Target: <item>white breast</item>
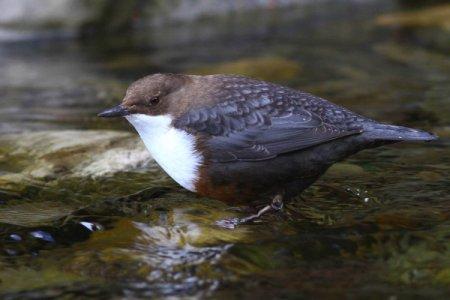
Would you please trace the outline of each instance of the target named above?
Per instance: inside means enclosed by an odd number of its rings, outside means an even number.
[[[195,149],[195,138],[186,132],[175,128],[171,125],[172,119],[170,115],[154,116],[150,116],[142,114],[134,114],[125,117],[135,128],[139,134],[145,145],[155,160],[164,170],[170,176],[178,183],[185,188],[191,191],[195,192],[195,183],[199,175],[199,168],[203,160],[202,155]]]

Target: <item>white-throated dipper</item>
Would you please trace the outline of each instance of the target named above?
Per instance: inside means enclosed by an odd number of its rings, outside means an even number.
[[[135,128],[156,162],[180,185],[193,192],[227,202],[265,200],[269,203],[255,215],[242,219],[227,220],[225,225],[233,226],[256,218],[268,210],[281,208],[283,200],[291,198],[312,184],[334,163],[361,150],[401,141],[428,141],[437,139],[435,135],[419,130],[379,123],[316,96],[276,84],[235,75],[212,75],[204,76],[173,74],[155,74],[144,77],[130,85],[121,104],[100,113],[100,117],[125,117]]]

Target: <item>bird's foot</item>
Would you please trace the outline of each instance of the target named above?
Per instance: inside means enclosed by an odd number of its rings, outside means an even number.
[[[261,209],[255,214],[242,218],[230,218],[217,221],[216,220],[216,225],[228,229],[235,229],[238,225],[245,224],[258,220],[261,216],[269,211],[276,211],[274,212],[281,210],[283,207],[283,200],[281,195],[278,195],[273,198],[272,202]]]

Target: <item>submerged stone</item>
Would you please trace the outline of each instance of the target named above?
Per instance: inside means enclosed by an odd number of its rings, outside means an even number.
[[[27,227],[52,224],[51,222],[58,220],[69,215],[78,209],[75,204],[64,203],[59,201],[44,201],[46,202],[37,201],[33,203],[16,203],[0,206],[0,223],[9,224]]]
[[[443,179],[443,176],[440,174],[436,172],[430,171],[422,171],[417,174],[417,175],[419,178],[427,182],[432,182],[439,181]]]
[[[443,127],[438,127],[434,128],[433,132],[434,132],[441,138],[450,138],[450,126],[441,126]]]
[[[0,288],[4,294],[4,292],[26,291],[27,290],[37,289],[50,286],[57,286],[66,285],[73,282],[79,282],[81,278],[73,274],[59,270],[55,264],[46,263],[39,268],[34,268],[27,266],[3,266],[0,269]],[[46,294],[50,294],[51,289],[49,289]],[[11,297],[17,299],[24,297]]]
[[[364,176],[365,172],[363,168],[357,165],[349,163],[336,163],[328,169],[327,174],[328,175],[332,177],[351,177]]]

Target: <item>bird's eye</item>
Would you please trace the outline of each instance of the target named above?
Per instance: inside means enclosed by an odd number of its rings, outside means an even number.
[[[152,97],[148,102],[149,104],[153,106],[159,103],[159,96],[154,96],[156,97]]]

